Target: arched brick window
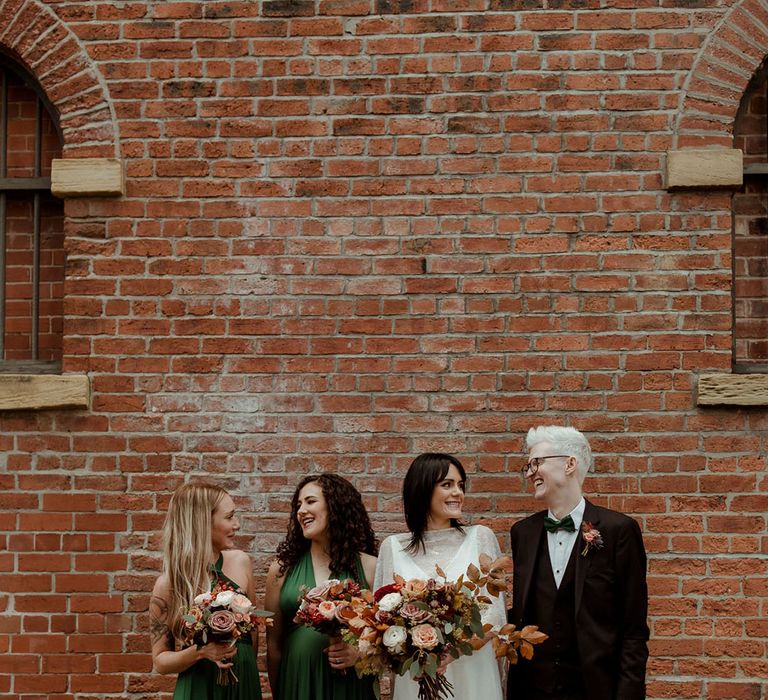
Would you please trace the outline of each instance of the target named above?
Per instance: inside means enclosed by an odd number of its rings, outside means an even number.
[[[56,372],[61,368],[64,267],[63,204],[50,193],[52,158],[61,157],[62,140],[55,112],[33,78],[11,59],[0,53],[0,372]]]
[[[768,372],[768,65],[764,64],[757,72],[744,93],[734,126],[735,147],[744,152],[744,188],[733,197],[734,224],[734,370]]]

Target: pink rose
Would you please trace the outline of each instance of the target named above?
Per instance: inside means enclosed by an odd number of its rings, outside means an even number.
[[[410,621],[415,624],[424,623],[431,619],[432,615],[430,611],[410,602],[408,602],[401,606],[399,613],[403,618]]]
[[[337,606],[335,612],[336,620],[343,624],[347,624],[357,616],[357,614],[352,605],[348,602],[340,602]]]
[[[252,604],[248,598],[242,594],[236,593],[230,602],[230,608],[236,613],[246,614],[250,611]]]
[[[411,630],[412,643],[417,647],[421,649],[430,650],[437,646],[438,642],[437,630],[431,625],[427,624],[419,624]]]
[[[426,581],[418,579],[410,579],[404,583],[403,590],[408,594],[408,597],[417,597],[425,591],[427,587]]]
[[[317,608],[318,612],[324,619],[329,620],[334,619],[336,614],[336,604],[332,601],[323,601],[318,604]]]
[[[305,592],[304,596],[308,601],[315,602],[320,602],[327,599],[330,591],[334,585],[340,582],[336,579],[330,579],[321,585],[311,588]]]
[[[217,636],[222,636],[230,634],[235,629],[236,621],[234,614],[227,610],[221,610],[212,614],[208,621],[208,624],[213,634]]]

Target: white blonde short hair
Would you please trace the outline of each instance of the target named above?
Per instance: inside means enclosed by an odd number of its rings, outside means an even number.
[[[529,429],[526,438],[526,446],[529,452],[536,444],[547,443],[553,448],[553,452],[560,454],[566,454],[576,458],[579,482],[583,483],[587,473],[592,470],[592,452],[587,438],[579,431],[572,427],[552,425],[548,426],[540,426]]]

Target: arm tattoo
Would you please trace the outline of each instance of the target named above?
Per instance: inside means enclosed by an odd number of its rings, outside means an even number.
[[[172,649],[174,642],[173,635],[167,623],[168,617],[168,605],[165,600],[157,596],[152,596],[150,600],[150,632],[151,644],[153,645],[164,637]]]

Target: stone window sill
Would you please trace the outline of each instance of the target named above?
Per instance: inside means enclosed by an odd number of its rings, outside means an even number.
[[[712,374],[699,376],[697,404],[701,405],[768,406],[768,374]]]
[[[60,408],[87,408],[89,404],[90,385],[88,376],[79,374],[59,375],[33,374],[0,374],[0,411],[19,410],[36,410]]]

